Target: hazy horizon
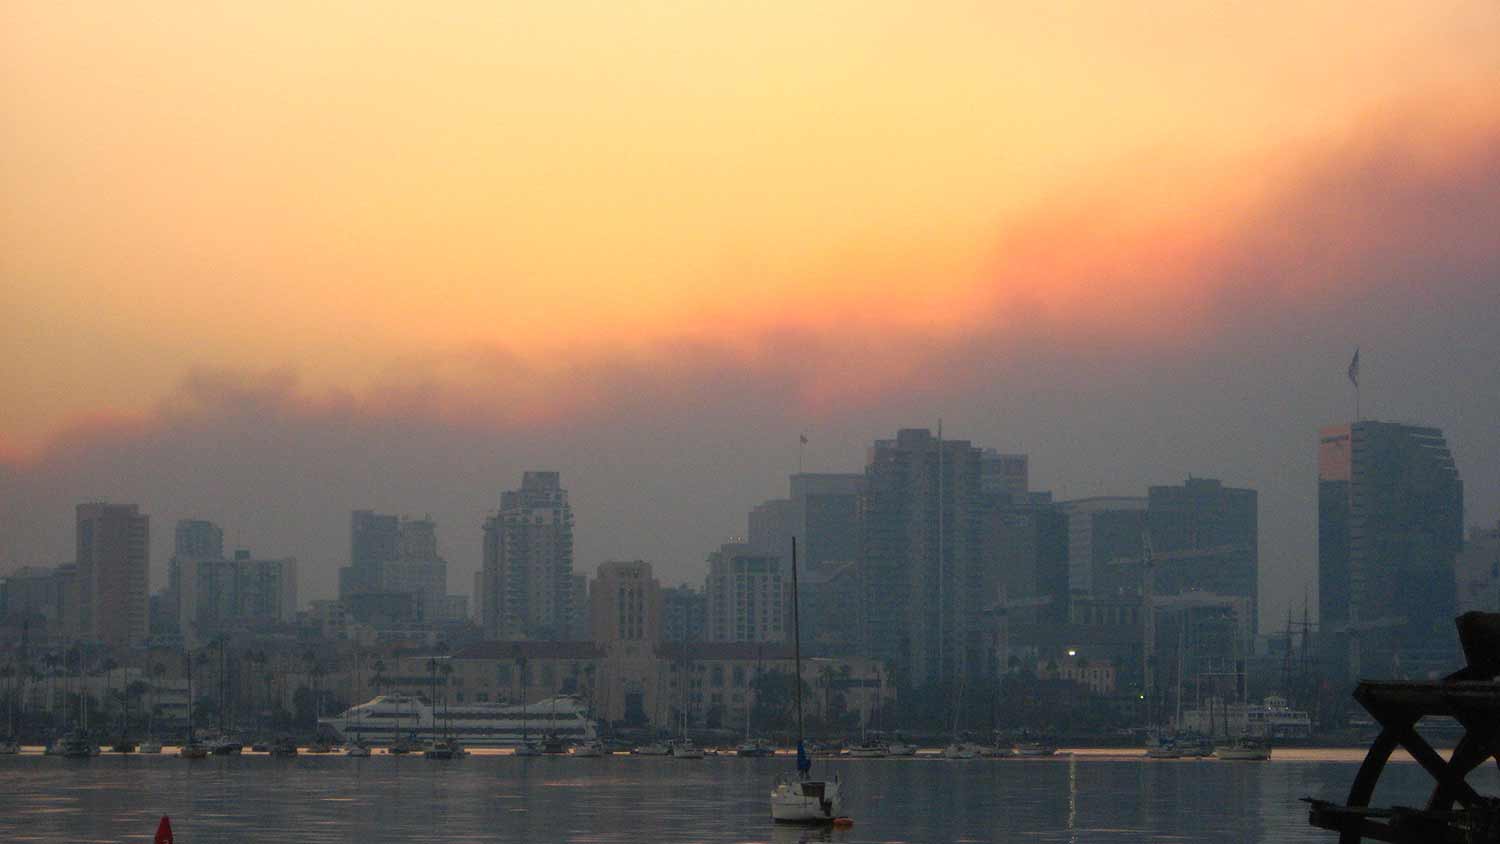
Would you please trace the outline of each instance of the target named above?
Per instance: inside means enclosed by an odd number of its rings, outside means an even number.
[[[435,517],[453,593],[469,593],[485,516],[528,468],[560,470],[577,515],[577,572],[618,557],[649,559],[665,582],[701,582],[704,555],[737,533],[751,505],[783,495],[805,430],[807,471],[860,471],[870,441],[943,420],[945,435],[1031,456],[1032,485],[1060,498],[1135,494],[1194,475],[1260,491],[1262,626],[1272,627],[1308,593],[1316,613],[1316,431],[1354,416],[1347,360],[1361,347],[1363,416],[1442,427],[1464,479],[1468,525],[1500,521],[1500,69],[1500,7],[1488,3],[1272,4],[1241,8],[1170,2],[1144,9],[952,3],[918,11],[894,2],[775,8],[458,3],[426,15],[398,3],[262,4],[232,9],[166,2],[136,5],[9,4],[0,21],[0,309],[10,317],[0,345],[0,571],[72,559],[74,503],[95,497],[137,503],[153,517],[152,584],[160,586],[177,518],[208,517],[258,554],[300,558],[300,599],[333,595],[354,508]]]

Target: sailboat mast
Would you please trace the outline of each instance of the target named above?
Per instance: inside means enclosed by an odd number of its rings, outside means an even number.
[[[800,635],[800,615],[797,568],[797,553],[796,536],[791,539],[791,564],[794,644],[794,697],[797,711],[798,741],[799,753],[804,739],[804,725],[801,686]]]

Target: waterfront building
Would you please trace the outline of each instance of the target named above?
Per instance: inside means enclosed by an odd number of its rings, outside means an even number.
[[[1449,670],[1456,659],[1452,622],[1456,608],[1454,563],[1463,543],[1463,485],[1441,429],[1368,420],[1321,429],[1319,437],[1319,621],[1325,668],[1331,677],[1350,681],[1362,677],[1425,676],[1431,671]]]
[[[662,596],[659,582],[653,576],[651,564],[644,561],[614,561],[601,563],[589,594],[590,637],[594,642],[604,644],[619,641],[655,642],[660,640],[662,628]]]
[[[61,642],[76,636],[78,611],[78,578],[76,564],[67,564],[55,567],[22,567],[0,578],[0,625],[11,642],[35,645]]]
[[[149,516],[140,513],[136,504],[116,505],[99,502],[78,504],[76,511],[76,556],[79,610],[77,632],[80,638],[99,642],[111,647],[123,647],[143,643],[148,634],[149,556]]]
[[[575,627],[573,564],[573,513],[557,472],[529,471],[524,473],[520,489],[502,493],[500,510],[485,521],[482,592],[479,597],[484,635],[491,640],[535,639],[564,639]]]

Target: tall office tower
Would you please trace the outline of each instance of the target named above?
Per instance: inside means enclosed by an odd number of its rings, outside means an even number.
[[[789,560],[779,555],[759,551],[747,544],[731,543],[708,555],[709,570],[704,590],[707,600],[707,637],[709,641],[728,642],[784,642],[791,633],[791,584]]]
[[[1326,665],[1336,678],[1417,676],[1451,667],[1455,654],[1453,626],[1455,607],[1454,560],[1463,542],[1463,487],[1455,463],[1440,429],[1374,421],[1322,428],[1319,443],[1319,624]]]
[[[1068,559],[1069,542],[1068,517],[1053,501],[1050,493],[1018,494],[1003,492],[992,496],[983,516],[983,549],[998,578],[1000,605],[1006,609],[1010,635],[1014,641],[1040,644],[1039,634],[1066,622],[1068,617],[1069,578]]]
[[[173,559],[174,570],[180,592],[176,620],[180,633],[191,648],[220,633],[264,629],[295,622],[297,607],[297,566],[295,558],[256,559],[246,550],[238,550],[231,559]]]
[[[174,553],[168,560],[167,583],[162,598],[166,605],[165,614],[170,617],[174,633],[182,633],[184,596],[182,582],[185,570],[191,562],[224,560],[223,529],[211,520],[183,519],[176,522],[174,534]]]
[[[502,493],[500,510],[484,522],[483,592],[480,598],[485,636],[490,639],[562,639],[568,636],[573,622],[573,513],[557,472],[525,471],[520,489]]]
[[[223,530],[215,522],[203,520],[183,519],[176,522],[174,540],[174,558],[197,560],[224,559]]]
[[[1252,634],[1257,629],[1256,616],[1258,589],[1258,498],[1255,490],[1227,487],[1215,479],[1189,478],[1181,486],[1153,486],[1148,489],[1147,522],[1153,553],[1157,558],[1154,568],[1155,593],[1162,595],[1199,592],[1250,599],[1247,625]]]
[[[704,593],[686,584],[662,589],[662,617],[661,640],[668,642],[700,642],[707,640],[707,599]]]
[[[136,505],[113,505],[105,503],[85,503],[76,507],[76,559],[79,581],[79,635],[116,648],[144,642],[148,634],[149,542],[149,516],[140,513]]]
[[[624,641],[657,642],[661,639],[662,599],[660,584],[653,576],[651,563],[636,561],[608,561],[600,565],[589,594],[590,638],[597,643]]]
[[[1018,496],[1024,496],[1029,490],[1029,460],[1027,455],[1002,453],[992,449],[984,449],[980,457],[981,485],[982,489],[986,494],[1007,493]]]
[[[1088,498],[1062,502],[1059,506],[1068,519],[1069,555],[1069,593],[1099,598],[1113,598],[1125,595],[1139,595],[1141,571],[1139,565],[1122,564],[1122,560],[1138,560],[1143,550],[1142,540],[1146,522],[1147,498],[1113,496]]]
[[[409,608],[408,614],[396,613],[406,621],[429,623],[458,620],[451,617],[452,605],[447,596],[447,561],[439,555],[435,521],[430,518],[407,518],[361,510],[352,512],[350,564],[339,571],[340,600],[365,606],[376,602],[386,606],[402,605]]]
[[[790,476],[789,498],[769,500],[755,507],[748,517],[747,544],[761,552],[789,557],[792,536],[797,538],[800,571],[813,571],[830,562],[852,562],[858,554],[858,497],[864,481],[863,474],[801,473]]]
[[[981,516],[984,500],[980,485],[980,451],[965,440],[941,440],[925,429],[903,429],[894,439],[877,441],[870,451],[860,500],[858,561],[864,600],[864,642],[872,656],[895,665],[900,678],[917,686],[992,669],[987,653],[986,616],[997,600],[997,583],[981,552]]]

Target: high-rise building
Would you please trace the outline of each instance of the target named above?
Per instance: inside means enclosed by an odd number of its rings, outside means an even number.
[[[981,486],[983,491],[988,494],[1004,493],[1023,497],[1029,490],[1029,455],[1001,453],[993,449],[984,449],[980,458]]]
[[[1147,498],[1113,496],[1088,498],[1062,502],[1059,508],[1068,517],[1068,541],[1069,593],[1112,599],[1125,595],[1139,595],[1141,571],[1139,564],[1127,565],[1121,561],[1140,559],[1143,549],[1143,537],[1146,521]]]
[[[223,632],[260,629],[293,623],[296,617],[297,603],[297,563],[295,558],[256,559],[246,550],[238,550],[231,559],[173,559],[179,593],[177,624],[181,634],[190,647]]]
[[[29,644],[63,641],[77,636],[78,596],[77,565],[69,564],[54,568],[36,567],[22,567],[0,578],[0,625],[6,629],[1,635],[9,636],[11,641],[20,642],[26,637]]]
[[[748,518],[747,544],[761,552],[789,557],[792,536],[798,539],[798,561],[801,571],[812,571],[827,563],[852,562],[858,554],[858,497],[864,481],[863,474],[815,473],[801,473],[790,476],[789,498],[770,500],[754,508]]]
[[[410,595],[410,601],[383,601],[373,598],[366,598],[361,605],[400,606],[409,608],[411,616],[402,622],[433,623],[461,620],[450,617],[452,606],[447,594],[447,562],[439,553],[435,522],[430,518],[409,518],[362,510],[351,513],[351,564],[340,569],[340,599],[348,602],[357,596],[380,595]]]
[[[224,559],[223,530],[213,522],[204,520],[182,519],[176,523],[174,539],[174,557],[195,560],[209,560]]]
[[[983,514],[983,549],[996,573],[1002,606],[1006,609],[1012,636],[1026,638],[1033,632],[1025,630],[1026,625],[1055,627],[1067,621],[1069,590],[1069,518],[1052,500],[1050,493],[1017,494],[1002,492],[990,496],[990,502]]]
[[[964,674],[977,674],[992,668],[988,650],[988,618],[998,598],[998,585],[981,549],[981,515],[984,503],[980,482],[980,450],[963,440],[944,440],[925,429],[903,429],[894,439],[877,441],[871,449],[860,499],[858,560],[864,601],[865,644],[871,656],[896,666],[898,676],[915,685],[946,681]]]
[[[82,638],[99,641],[114,648],[142,643],[148,635],[149,541],[149,516],[141,513],[136,505],[113,505],[105,503],[87,503],[76,506],[76,559],[79,581],[79,606],[78,633]]]
[[[573,608],[573,513],[557,472],[529,471],[524,473],[521,489],[502,493],[500,510],[484,522],[483,590],[480,599],[482,623],[486,637],[493,640],[542,639],[565,639],[571,634],[575,619]]]
[[[1339,678],[1413,676],[1450,666],[1455,656],[1452,623],[1456,608],[1454,562],[1463,542],[1463,487],[1455,463],[1440,429],[1374,421],[1322,428],[1319,445],[1319,626],[1328,668]]]
[[[779,555],[758,551],[748,544],[728,543],[708,556],[709,569],[704,590],[707,600],[707,637],[709,641],[728,642],[779,642],[785,640],[791,629],[790,604],[791,584],[789,563]]]
[[[662,627],[661,640],[668,642],[699,642],[707,640],[707,601],[704,593],[687,585],[681,585],[662,589]]]
[[[661,638],[662,600],[660,584],[653,576],[650,562],[638,561],[608,561],[600,565],[589,594],[590,638],[597,643],[624,641],[658,642]]]
[[[1258,589],[1258,498],[1255,490],[1227,487],[1215,479],[1189,478],[1181,486],[1153,486],[1148,489],[1147,522],[1153,553],[1157,558],[1153,568],[1155,593],[1162,596],[1196,592],[1250,599],[1250,614],[1246,620],[1253,636],[1255,630]]]

